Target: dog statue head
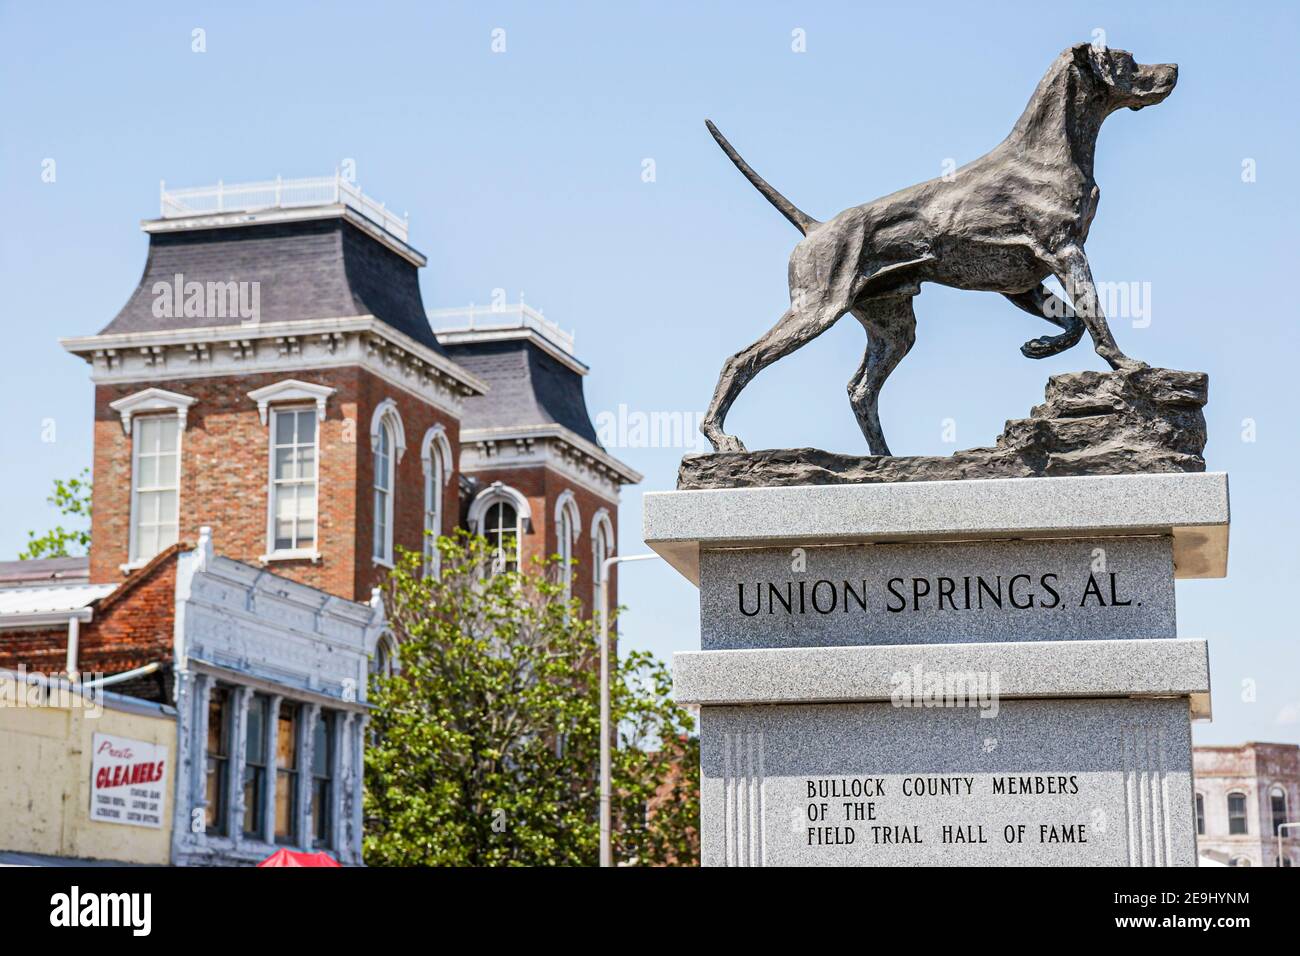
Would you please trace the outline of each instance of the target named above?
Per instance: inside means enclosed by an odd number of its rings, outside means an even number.
[[[1085,84],[1089,84],[1094,95],[1102,98],[1108,113],[1124,107],[1136,110],[1162,102],[1172,91],[1177,81],[1179,67],[1175,64],[1139,64],[1128,51],[1113,49],[1099,49],[1087,42],[1071,48],[1071,57]]]

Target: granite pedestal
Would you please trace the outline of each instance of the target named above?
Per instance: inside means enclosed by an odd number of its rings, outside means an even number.
[[[651,493],[645,497],[645,542],[700,587],[702,649],[673,657],[676,699],[701,708],[701,856],[705,865],[1196,865],[1190,721],[1211,716],[1207,643],[1177,636],[1174,579],[1225,576],[1229,517],[1226,475],[1202,473],[945,481],[889,484],[721,489]]]

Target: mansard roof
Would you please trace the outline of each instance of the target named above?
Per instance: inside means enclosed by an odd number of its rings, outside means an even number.
[[[426,261],[415,249],[346,205],[328,205],[315,208],[197,216],[186,219],[165,218],[142,223],[151,240],[142,279],[124,307],[100,334],[157,332],[199,327],[239,326],[243,319],[236,309],[200,318],[177,316],[175,310],[156,308],[160,288],[173,289],[179,275],[181,283],[256,283],[260,323],[372,316],[435,352],[446,355],[429,326],[418,283],[417,270]]]
[[[479,339],[444,336],[444,347],[454,361],[487,383],[488,393],[467,399],[461,423],[462,431],[486,429],[499,430],[524,429],[534,426],[559,425],[599,447],[599,442],[586,406],[581,375],[569,363],[561,361],[528,334],[513,338]]]

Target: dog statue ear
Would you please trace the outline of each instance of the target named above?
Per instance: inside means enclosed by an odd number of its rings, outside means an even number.
[[[1091,74],[1098,82],[1107,86],[1114,86],[1114,78],[1107,48],[1098,48],[1094,44],[1085,42],[1072,46],[1069,51],[1073,65],[1082,73]]]

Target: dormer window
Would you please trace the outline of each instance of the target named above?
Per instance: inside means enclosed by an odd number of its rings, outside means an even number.
[[[336,391],[331,387],[290,379],[249,392],[248,397],[257,403],[261,421],[269,427],[269,450],[267,550],[261,560],[319,559],[318,530],[319,422],[324,422],[327,398]]]

